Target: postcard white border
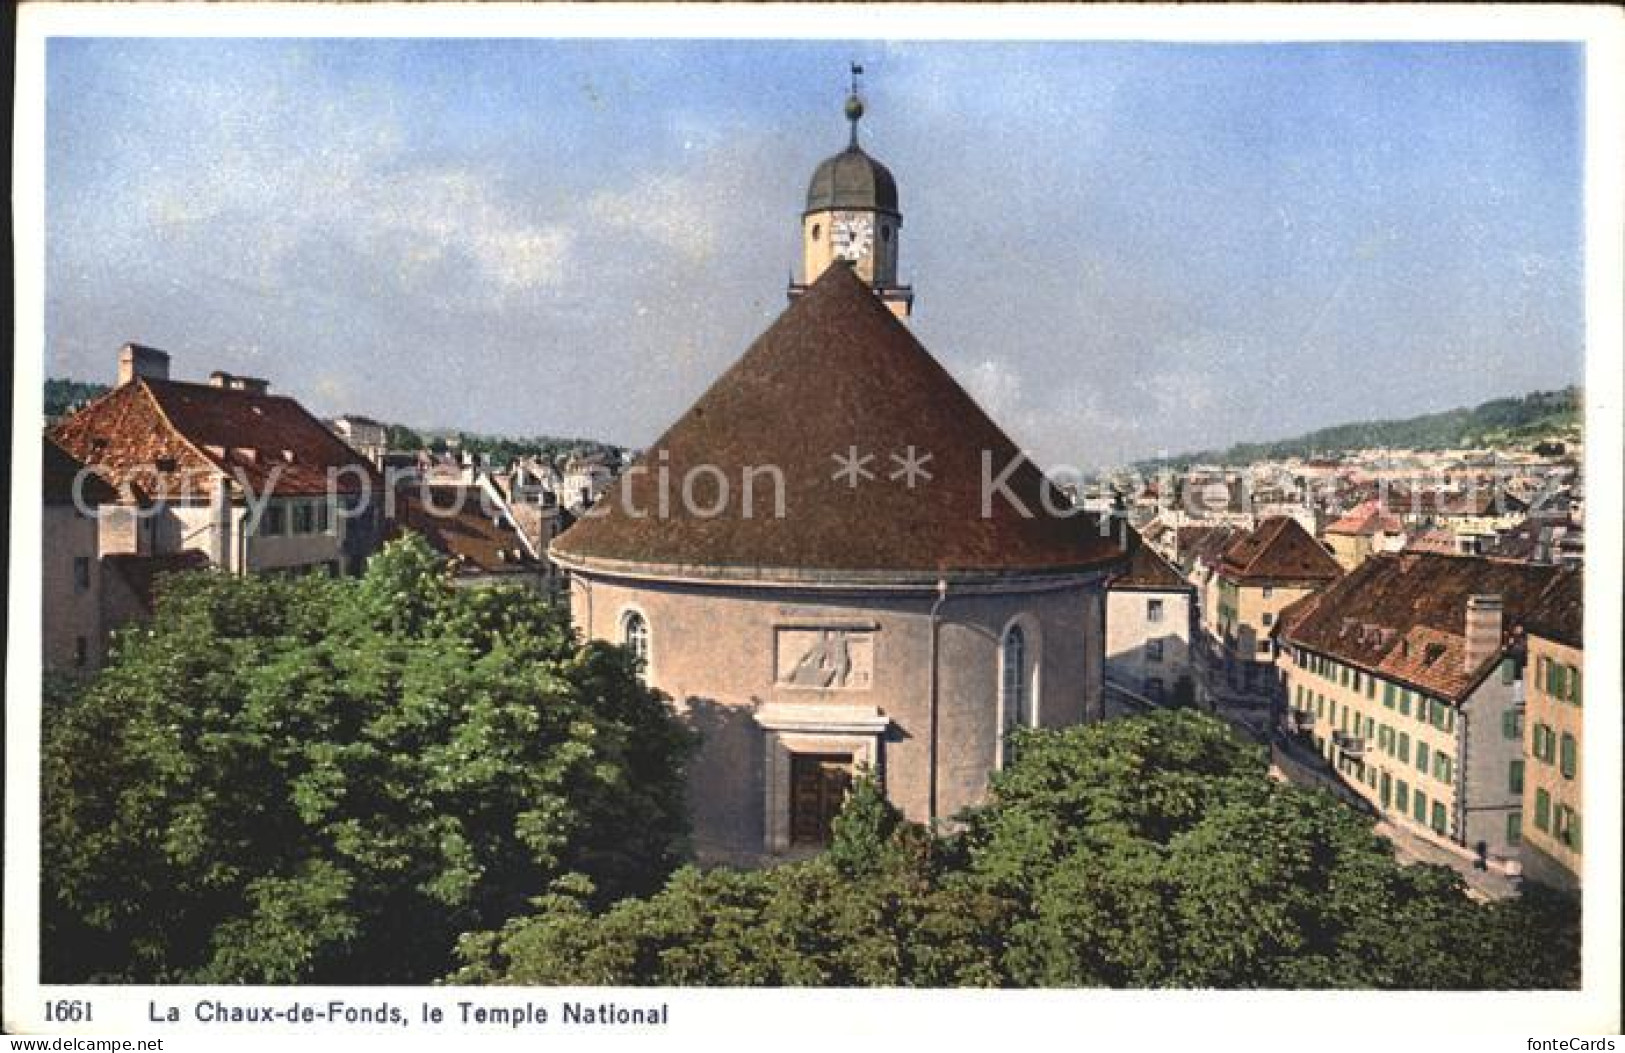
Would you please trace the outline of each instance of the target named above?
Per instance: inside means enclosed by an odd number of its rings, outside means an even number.
[[[1302,1033],[1332,1050],[1434,1034],[1562,1035],[1617,1030],[1619,1022],[1621,743],[1620,696],[1622,461],[1622,290],[1625,286],[1622,157],[1625,20],[1609,6],[1292,6],[1213,7],[1004,5],[995,10],[945,5],[566,5],[38,4],[19,11],[13,181],[16,234],[10,617],[8,631],[4,965],[6,1029],[35,1027],[43,997],[87,988],[42,988],[37,984],[39,666],[17,657],[40,654],[39,505],[42,402],[44,310],[44,42],[50,36],[732,37],[742,39],[1043,39],[1188,41],[1570,41],[1585,45],[1587,284],[1586,434],[1587,528],[1586,663],[1588,667],[1584,990],[1572,993],[1383,994],[1298,992],[624,991],[617,998],[628,1005],[664,999],[673,1005],[673,1025],[652,1033],[391,1033],[386,1037],[342,1036],[365,1047],[436,1048],[450,1039],[494,1045],[552,1043],[611,1047],[688,1040],[801,1048],[887,1037],[957,1048],[977,1040],[1005,1044],[1016,1034],[1082,1043],[1130,1044],[1140,1034],[1178,1035],[1207,1046],[1282,1045]],[[389,990],[409,1002],[458,998],[447,988],[204,989],[230,999],[336,996],[360,1004]],[[180,999],[195,988],[96,988],[112,1033],[136,1035],[149,998]],[[250,1049],[280,1047],[291,1031],[234,1033],[233,1046]],[[504,991],[486,996],[556,1002],[569,993]],[[194,1048],[183,1035],[164,1048]]]

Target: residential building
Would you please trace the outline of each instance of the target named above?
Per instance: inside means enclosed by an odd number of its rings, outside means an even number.
[[[1196,589],[1158,552],[1148,543],[1131,541],[1132,550],[1126,570],[1108,579],[1105,627],[1105,662],[1107,686],[1140,700],[1158,704],[1196,700],[1191,647],[1196,612]]]
[[[50,429],[49,436],[69,454],[91,467],[117,491],[118,499],[102,509],[98,540],[103,554],[170,555],[194,548],[206,552],[212,566],[233,573],[356,573],[381,539],[383,481],[376,469],[291,398],[270,394],[266,381],[215,372],[207,385],[169,379],[169,354],[131,343],[120,351],[118,386]]]
[[[101,612],[102,576],[97,511],[118,496],[104,480],[93,474],[47,435],[44,441],[42,485],[43,507],[41,566],[42,580],[42,646],[44,667],[57,670],[90,670],[101,665],[106,644]]]
[[[1378,500],[1370,500],[1360,505],[1348,514],[1327,526],[1323,534],[1324,542],[1344,572],[1353,570],[1373,553],[1398,551],[1404,547],[1405,538],[1403,525],[1399,518],[1384,510]]]
[[[382,468],[388,449],[388,439],[386,426],[380,422],[361,415],[349,414],[337,418],[330,422],[331,429],[354,450],[378,467]]]
[[[484,475],[485,485],[437,485],[403,486],[397,491],[391,533],[397,536],[409,531],[422,536],[432,548],[449,558],[453,582],[460,587],[513,585],[548,594],[552,593],[553,565],[517,523],[514,513]]]
[[[1352,572],[1292,606],[1283,615],[1278,635],[1290,728],[1310,738],[1344,780],[1392,822],[1502,864],[1515,857],[1519,845],[1524,776],[1523,735],[1518,722],[1523,712],[1525,655],[1521,629],[1559,572],[1554,568],[1468,557],[1405,552],[1373,555]]]
[[[1284,608],[1339,577],[1343,571],[1331,554],[1293,518],[1275,516],[1260,523],[1257,528],[1234,539],[1219,558],[1216,570],[1216,604],[1204,614],[1205,628],[1217,645],[1229,686],[1251,693],[1275,694],[1274,667],[1274,631],[1277,619]]]
[[[1583,752],[1583,581],[1580,569],[1568,569],[1557,576],[1525,623],[1528,679],[1523,727],[1522,861],[1526,878],[1566,890],[1578,889],[1582,878]]]

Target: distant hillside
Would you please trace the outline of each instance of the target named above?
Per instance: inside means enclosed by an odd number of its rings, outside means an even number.
[[[110,390],[107,385],[59,378],[49,378],[44,383],[44,414],[49,421],[57,418]]]
[[[1520,397],[1496,399],[1470,409],[1462,408],[1400,420],[1359,422],[1328,427],[1298,437],[1271,442],[1239,443],[1223,450],[1207,450],[1146,463],[1145,466],[1208,463],[1238,465],[1263,460],[1330,455],[1361,449],[1384,448],[1431,450],[1468,447],[1497,448],[1579,439],[1582,414],[1580,388],[1572,387],[1557,391],[1536,392]]]

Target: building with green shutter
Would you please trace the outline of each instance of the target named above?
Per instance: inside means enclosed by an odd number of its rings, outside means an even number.
[[[1583,698],[1582,575],[1578,569],[1563,571],[1529,618],[1526,628],[1529,680],[1525,721],[1523,860],[1527,878],[1564,889],[1578,889],[1581,879],[1582,847],[1582,752]]]
[[[1526,646],[1523,626],[1562,573],[1556,568],[1474,557],[1406,552],[1376,555],[1342,578],[1282,612],[1278,633],[1289,730],[1311,741],[1344,780],[1396,825],[1478,855],[1497,867],[1513,871],[1520,862],[1529,767],[1524,756]]]

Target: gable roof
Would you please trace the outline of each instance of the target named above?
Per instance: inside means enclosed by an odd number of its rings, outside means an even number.
[[[489,509],[481,489],[476,485],[406,487],[397,492],[397,515],[389,533],[397,537],[407,529],[421,534],[433,549],[452,558],[460,570],[491,574],[535,573],[541,565],[525,551],[525,544],[516,527]]]
[[[42,497],[45,504],[70,504],[78,500],[90,507],[117,500],[117,493],[102,477],[94,473],[87,475],[80,484],[78,496],[74,494],[75,482],[86,466],[71,455],[47,434],[43,439]]]
[[[1404,552],[1375,555],[1337,581],[1289,606],[1282,614],[1277,632],[1281,640],[1454,701],[1464,700],[1492,668],[1559,572],[1555,568],[1478,558]],[[1502,638],[1499,649],[1470,670],[1464,667],[1467,598],[1477,595],[1497,595],[1503,600]]]
[[[1398,534],[1404,527],[1399,518],[1386,511],[1378,500],[1372,499],[1362,503],[1348,514],[1326,527],[1323,533],[1350,536],[1370,536],[1378,534]]]
[[[1218,563],[1221,577],[1240,584],[1259,585],[1282,583],[1319,583],[1334,579],[1342,573],[1341,565],[1294,519],[1286,515],[1266,518],[1252,531],[1239,537],[1226,548]]]
[[[1583,648],[1583,572],[1578,568],[1564,568],[1557,574],[1528,617],[1525,624],[1527,633],[1577,649]]]
[[[1123,591],[1194,592],[1194,587],[1154,548],[1136,535],[1130,535],[1131,549],[1127,569],[1108,579],[1108,589]]]
[[[808,572],[920,576],[954,573],[1044,572],[1105,567],[1122,558],[1117,544],[1093,513],[1056,514],[1045,509],[1069,509],[1066,500],[849,267],[832,265],[618,480],[593,509],[552,544],[556,559],[644,564],[706,576],[804,577]],[[1030,515],[995,491],[983,516],[984,460]],[[911,451],[931,476],[908,488],[900,467]],[[783,480],[784,516],[774,515],[774,485],[764,471],[776,471]],[[701,515],[717,502],[719,477],[727,479],[729,500],[718,515]],[[840,474],[842,460],[855,454],[870,477]],[[695,468],[695,508],[685,507],[681,483]],[[753,514],[743,515],[744,479],[753,478]],[[668,515],[660,515],[660,479],[665,476]]]
[[[111,391],[51,429],[50,434],[71,455],[96,467],[115,487],[127,487],[157,497],[206,499],[208,481],[223,474],[237,491],[245,481],[257,496],[267,491],[289,496],[358,492],[383,485],[376,469],[291,397],[177,381],[138,378]]]

